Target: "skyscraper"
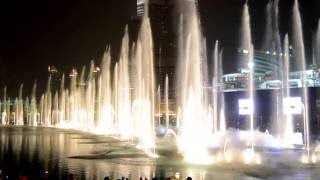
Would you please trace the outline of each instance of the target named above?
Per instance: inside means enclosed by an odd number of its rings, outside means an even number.
[[[137,8],[136,15],[137,17],[141,17],[140,18],[144,16],[145,10],[145,0],[137,0],[137,5],[136,10]]]

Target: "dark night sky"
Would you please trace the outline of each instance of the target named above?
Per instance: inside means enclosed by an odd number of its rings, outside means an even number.
[[[61,71],[68,73],[73,66],[79,69],[84,65],[89,64],[91,59],[96,59],[95,62],[99,65],[101,56],[107,44],[111,44],[113,48],[113,54],[117,54],[117,50],[122,37],[125,25],[130,23],[131,17],[135,11],[135,0],[58,0],[2,0],[0,3],[0,87],[7,85],[11,95],[15,95],[20,83],[24,83],[26,89],[30,89],[35,79],[43,88],[47,78],[47,68],[49,64],[54,65]],[[226,69],[232,69],[232,65],[235,61],[232,55],[236,50],[238,42],[240,19],[244,0],[200,0],[200,6],[201,17],[204,32],[207,37],[210,51],[212,50],[213,43],[216,39],[220,40],[225,52],[224,64]],[[301,0],[301,5],[305,34],[305,41],[310,45],[312,32],[315,30],[320,13],[320,0]],[[249,3],[252,16],[253,36],[254,43],[259,46],[263,37],[264,25],[264,10],[268,0],[253,0]],[[290,10],[293,0],[280,0],[280,7],[281,17],[280,26],[282,33],[287,32],[290,22]]]

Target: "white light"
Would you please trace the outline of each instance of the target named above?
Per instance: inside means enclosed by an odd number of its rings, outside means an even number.
[[[249,115],[253,114],[253,100],[251,99],[239,99],[239,114],[242,115]]]
[[[283,108],[284,114],[289,115],[297,114],[301,114],[302,112],[302,102],[301,97],[288,97],[283,99]]]
[[[250,53],[249,52],[248,50],[244,49],[243,48],[243,53],[246,54]]]
[[[249,62],[248,65],[249,68],[253,68],[254,67],[254,63],[253,62]]]
[[[246,164],[250,164],[254,159],[254,155],[255,155],[253,150],[251,149],[247,149],[243,151],[242,155],[243,159],[243,162]]]
[[[242,156],[244,164],[249,164],[254,163],[260,165],[261,163],[261,159],[260,155],[256,153],[253,149],[247,148],[249,149],[247,149],[242,152]]]
[[[316,155],[313,154],[311,157],[311,159],[312,163],[316,163],[317,162],[317,158]]]
[[[261,157],[257,154],[256,153],[255,160],[256,164],[260,165],[261,163]]]
[[[301,158],[301,162],[304,164],[308,164],[309,162],[308,156],[307,155],[303,155]]]
[[[176,173],[175,174],[175,179],[179,179],[180,177],[180,173],[178,172]]]
[[[224,158],[227,163],[229,163],[233,160],[233,156],[231,152],[229,151],[228,151],[224,153]]]

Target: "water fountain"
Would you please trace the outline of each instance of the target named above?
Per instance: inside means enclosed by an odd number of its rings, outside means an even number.
[[[176,146],[186,162],[200,164],[211,164],[218,161],[222,158],[224,162],[231,162],[235,153],[242,153],[244,164],[254,163],[260,164],[262,160],[255,147],[280,147],[290,148],[295,142],[294,126],[291,114],[284,114],[284,99],[290,98],[289,77],[290,64],[289,39],[287,35],[281,47],[278,23],[278,0],[268,5],[269,19],[267,24],[273,24],[273,29],[267,30],[267,39],[271,39],[274,45],[266,44],[266,48],[273,47],[284,70],[283,72],[277,72],[277,76],[282,82],[282,88],[277,96],[276,121],[277,131],[274,136],[255,130],[257,124],[255,117],[255,80],[254,47],[251,36],[250,17],[248,4],[244,4],[241,29],[241,49],[245,55],[244,67],[247,71],[248,82],[246,91],[250,110],[248,117],[248,125],[244,131],[228,130],[225,115],[226,107],[225,107],[222,76],[223,72],[222,52],[217,40],[212,57],[212,82],[208,84],[209,73],[205,70],[208,66],[206,54],[205,38],[203,37],[196,5],[192,2],[183,8],[181,19],[179,58],[177,76],[178,82],[177,95],[177,133],[173,136],[178,139]],[[142,20],[141,26],[138,38],[132,47],[129,46],[129,37],[127,27],[123,36],[119,60],[112,67],[110,46],[105,51],[100,68],[92,62],[88,71],[84,67],[79,76],[75,68],[70,75],[70,87],[65,87],[66,76],[62,77],[60,87],[56,92],[52,92],[51,77],[48,79],[46,91],[37,103],[35,82],[30,99],[23,103],[22,84],[12,109],[5,88],[1,106],[1,125],[9,125],[12,111],[15,125],[54,127],[65,129],[74,129],[86,132],[111,136],[124,141],[130,141],[151,157],[156,157],[155,116],[158,115],[158,125],[160,125],[162,99],[159,85],[157,90],[154,68],[153,45],[150,20],[146,13]],[[297,67],[303,78],[306,68],[304,46],[302,35],[301,19],[297,0],[296,0],[293,11],[293,35],[292,40],[297,50]],[[304,142],[306,146],[306,155],[302,158],[310,161],[309,115],[308,94],[307,86],[304,86],[302,96],[304,123]],[[164,86],[165,124],[166,129],[171,128],[170,120],[169,91],[169,79],[166,75]],[[281,119],[285,121],[284,125],[278,124]],[[27,118],[25,124],[24,114]]]
[[[190,7],[186,8],[184,16],[191,17],[189,18],[184,18],[186,21],[184,32],[179,33],[186,37],[186,41],[181,45],[180,50],[183,57],[180,57],[179,68],[181,68],[178,73],[179,84],[179,88],[180,101],[178,106],[181,110],[179,119],[180,123],[180,133],[178,142],[178,146],[180,150],[184,155],[185,160],[189,162],[200,163],[213,163],[208,153],[208,146],[213,129],[213,124],[210,117],[210,112],[208,106],[207,106],[203,88],[204,86],[204,78],[202,72],[202,66],[206,66],[201,58],[202,44],[202,36],[199,23],[199,20],[195,4],[190,4]]]
[[[303,38],[302,22],[300,13],[299,9],[299,5],[297,0],[295,0],[293,10],[293,43],[295,47],[296,51],[295,55],[297,68],[300,72],[300,76],[302,80],[303,85],[302,92],[302,104],[303,116],[304,122],[303,120],[304,128],[304,141],[307,151],[307,158],[310,159],[310,148],[309,127],[309,112],[308,87],[307,82],[305,82],[305,76],[304,72],[306,69],[305,50]]]

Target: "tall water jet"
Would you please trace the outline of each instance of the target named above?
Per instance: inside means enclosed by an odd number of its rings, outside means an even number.
[[[133,125],[131,113],[131,91],[129,79],[129,68],[128,64],[129,54],[129,39],[127,27],[126,26],[125,34],[122,41],[122,45],[120,55],[118,74],[114,77],[117,77],[117,96],[116,98],[117,112],[116,112],[118,116],[117,119],[118,125],[117,123],[118,130],[117,130],[120,135],[122,139],[128,139],[132,138],[133,134]]]
[[[78,129],[83,131],[87,129],[87,119],[88,121],[86,106],[87,98],[88,98],[86,94],[86,76],[85,78],[86,67],[84,66],[81,71],[80,77],[78,80],[78,87],[76,88],[76,92],[75,103],[76,101],[75,108],[75,121]]]
[[[223,83],[222,81],[221,83],[223,74],[222,71],[223,71],[222,66],[222,50],[220,53],[219,47],[219,43],[217,40],[216,42],[213,55],[213,69],[212,90],[212,94],[213,92],[212,99],[212,105],[211,105],[213,113],[213,132],[216,133],[220,131],[224,132],[226,128],[225,120],[224,115],[224,96],[222,84]]]
[[[97,124],[97,132],[105,134],[109,134],[113,133],[114,130],[113,115],[112,97],[111,81],[110,67],[111,61],[110,48],[107,48],[105,52],[102,60],[101,69],[101,82],[100,86],[101,90],[100,105],[101,103],[100,108],[102,108],[98,111],[100,112]]]
[[[202,38],[196,4],[193,2],[189,2],[187,7],[184,9],[183,16],[187,17],[182,19],[186,20],[184,27],[184,32],[180,32],[180,36],[186,36],[186,41],[180,43],[180,55],[178,67],[182,68],[178,71],[179,86],[178,91],[179,96],[178,108],[180,108],[179,118],[180,134],[178,138],[178,147],[187,162],[196,163],[210,163],[212,162],[208,153],[208,146],[213,127],[213,122],[208,116],[209,111],[207,106],[205,106],[205,102],[203,89],[204,85],[202,71],[201,71],[203,63],[201,58],[202,52]],[[183,40],[185,38],[179,38]]]
[[[65,111],[66,102],[65,87],[64,88],[65,84],[65,76],[63,73],[61,80],[60,88],[59,93],[60,97],[59,95],[59,104],[58,102],[59,106],[58,119],[57,125],[60,126],[63,122],[64,121],[66,120]]]
[[[279,30],[279,0],[275,0],[273,1],[269,1],[266,8],[266,22],[265,33],[262,48],[264,51],[268,52],[270,56],[274,56],[279,57],[270,59],[273,61],[279,60],[281,59],[277,59],[281,56],[279,56],[281,52],[281,40]],[[278,68],[276,67],[270,67],[273,68]]]
[[[29,114],[30,110],[30,106],[29,97],[27,96],[24,101],[23,106],[24,117],[23,118],[25,123],[23,124],[25,125],[29,125],[30,117],[30,112]]]
[[[214,64],[213,71],[213,78],[212,82],[213,96],[212,95],[213,100],[212,104],[213,110],[213,131],[214,133],[218,132],[218,129],[219,113],[218,107],[220,107],[218,103],[219,91],[218,80],[219,82],[219,66],[218,68],[219,60],[219,43],[217,40],[216,42],[213,55],[213,66]]]
[[[302,99],[303,113],[304,135],[304,141],[307,151],[308,158],[309,160],[310,151],[309,153],[310,148],[309,135],[309,108],[308,91],[308,87],[306,82],[305,81],[305,76],[304,71],[306,70],[305,49],[303,37],[302,22],[300,13],[299,9],[299,5],[297,0],[294,1],[292,22],[293,24],[292,35],[293,43],[295,51],[295,66],[294,68],[300,72],[300,77],[302,81],[303,86],[302,89]]]
[[[2,120],[3,104],[3,103],[0,99],[0,126],[3,125]]]
[[[154,130],[154,123],[155,83],[154,68],[153,45],[152,36],[149,17],[146,14],[143,18],[135,49],[134,66],[134,72],[136,77],[134,87],[134,95],[132,105],[133,118],[134,126],[134,136],[140,140],[140,146],[146,149],[155,147],[154,138],[155,137]],[[145,7],[149,6],[146,3]]]
[[[282,81],[283,76],[282,75],[282,66],[283,68],[281,44],[279,29],[279,0],[269,1],[269,2],[266,8],[266,29],[264,42],[263,49],[270,60],[269,67],[272,71],[272,77],[274,80],[278,80]],[[279,91],[275,90],[272,94],[272,101],[276,102],[276,104],[272,110],[272,119],[273,127],[278,135],[282,133],[281,123],[283,119],[282,112],[282,106],[283,94],[281,90]]]
[[[168,118],[170,118],[169,105],[169,79],[168,75],[166,75],[165,82],[165,110],[166,114],[165,112],[166,116],[166,128],[169,128],[170,124],[169,123],[170,119]]]
[[[45,95],[44,93],[43,106],[43,112],[44,118],[43,116],[44,120],[44,126],[49,127],[53,126],[52,125],[51,117],[52,107],[52,102],[51,85],[51,77],[49,77],[47,84],[47,89]]]
[[[52,125],[54,126],[58,124],[59,112],[59,105],[58,96],[58,92],[55,92],[53,100],[52,110],[51,113],[52,111],[51,115]]]
[[[272,46],[273,42],[272,38],[273,32],[273,28],[272,24],[273,20],[272,15],[272,6],[273,2],[271,1],[269,1],[267,5],[265,10],[266,14],[265,32],[262,48],[265,51],[274,52],[270,50],[273,50]]]
[[[13,102],[14,103],[13,105],[12,114],[10,116],[10,120],[14,125],[18,125],[18,117],[17,119],[20,110],[19,109],[19,102],[18,98],[15,98]],[[12,122],[11,120],[12,118]]]
[[[20,85],[19,93],[17,101],[15,116],[16,116],[16,125],[24,125],[23,107],[23,99],[22,95],[23,89],[23,84]]]
[[[36,81],[33,86],[32,92],[31,94],[30,111],[30,118],[28,124],[28,125],[33,126],[37,126],[38,122],[37,121],[38,112],[37,108],[36,93],[36,86],[37,88]]]
[[[252,44],[251,29],[250,16],[249,11],[249,7],[247,3],[243,6],[242,18],[241,22],[240,37],[240,47],[242,51],[244,54],[248,54],[250,48]],[[243,68],[248,69],[248,59],[245,60],[247,61],[243,62]]]
[[[67,88],[65,91],[65,98],[66,96],[65,101],[65,120],[62,122],[61,122],[63,126],[65,123],[69,123],[70,121],[70,100],[69,91]]]
[[[290,89],[289,82],[290,62],[290,57],[289,44],[289,40],[288,35],[286,35],[284,41],[283,46],[284,44],[283,50],[284,48],[283,59],[283,64],[282,73],[283,71],[282,84],[283,82],[282,89],[283,99],[286,98],[290,98]],[[285,120],[285,125],[282,129],[282,142],[284,146],[290,146],[294,143],[294,139],[293,137],[294,131],[292,115],[288,114],[284,114],[284,110],[282,107],[283,119],[281,120]]]
[[[3,106],[2,104],[1,119],[1,123],[2,125],[6,125],[8,123],[8,119],[9,115],[7,107],[7,96],[6,91],[7,93],[7,89],[8,88],[4,87],[3,96],[2,102]]]
[[[220,103],[219,126],[219,131],[223,133],[226,131],[227,126],[225,116],[225,98],[224,93],[223,76],[223,61],[222,63],[223,55],[223,51],[221,50],[219,54],[219,60],[217,66],[219,67],[217,76],[218,76],[219,98],[220,102],[219,105]]]
[[[157,92],[157,104],[156,102],[157,106],[157,113],[158,121],[157,126],[160,127],[161,125],[161,115],[162,117],[161,112],[161,89],[160,85],[158,85]]]
[[[314,40],[313,49],[314,53],[313,51],[313,64],[318,65],[320,65],[320,19],[318,22],[318,25]]]
[[[254,143],[254,115],[255,109],[254,111],[255,106],[254,91],[255,87],[254,74],[254,48],[252,43],[251,32],[251,27],[249,9],[248,4],[246,3],[243,8],[242,20],[241,31],[241,49],[244,54],[246,58],[245,62],[242,62],[243,65],[244,63],[244,67],[247,71],[248,75],[248,91],[249,107],[251,111],[249,115],[249,128],[251,135],[251,147],[253,151]]]
[[[248,59],[249,61],[248,66],[249,64],[249,97],[251,105],[252,113],[251,111],[250,118],[250,122],[251,140],[252,142],[251,147],[253,150],[254,146],[254,118],[255,106],[254,108],[255,100],[254,93],[255,89],[254,74],[254,59],[253,55],[254,53],[254,49],[253,45],[249,47]]]
[[[44,97],[45,99],[44,94],[42,94],[40,100],[39,106],[40,118],[39,124],[44,126],[45,125],[44,121],[45,117],[44,104]]]

